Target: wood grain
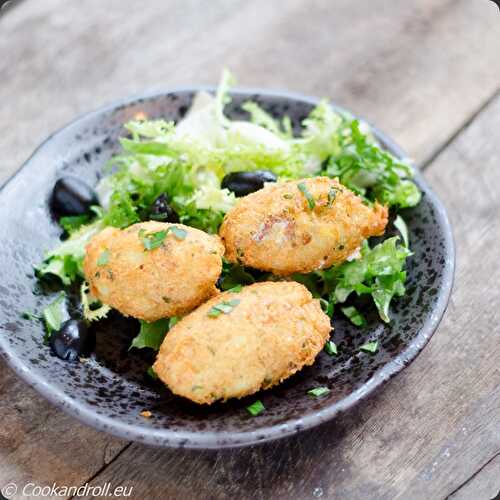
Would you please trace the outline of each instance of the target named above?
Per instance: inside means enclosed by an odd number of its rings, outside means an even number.
[[[0,428],[0,488],[11,481],[21,486],[33,481],[41,486],[50,485],[54,482],[64,481],[68,484],[80,484],[96,473],[114,458],[117,452],[123,448],[124,442],[106,434],[96,431],[78,423],[72,418],[63,413],[42,398],[17,377],[2,363],[0,367],[0,413],[2,417]],[[24,498],[20,495],[15,498]]]
[[[500,497],[500,452],[484,465],[467,481],[448,497],[451,500],[469,500],[475,498],[481,498],[495,500]]]
[[[459,255],[455,289],[448,313],[441,327],[428,346],[413,364],[370,400],[343,417],[312,431],[285,441],[242,450],[200,453],[170,450],[157,450],[134,444],[95,479],[96,485],[106,481],[133,485],[137,498],[250,498],[308,498],[320,495],[330,499],[437,499],[446,497],[500,451],[500,381],[498,332],[500,292],[496,284],[500,281],[497,244],[500,232],[499,210],[500,200],[494,187],[500,180],[500,146],[493,138],[500,125],[500,96],[429,167],[426,176],[450,210]],[[494,485],[500,487],[498,476]]]
[[[11,174],[46,136],[78,115],[119,97],[151,89],[194,83],[215,83],[224,65],[231,68],[243,85],[283,88],[320,96],[328,96],[377,124],[401,143],[418,161],[423,161],[434,151],[496,90],[500,76],[498,8],[491,2],[463,0],[421,0],[417,2],[399,2],[395,0],[375,0],[371,2],[290,0],[279,2],[227,0],[203,1],[150,1],[147,8],[131,0],[68,2],[61,0],[22,3],[0,19],[0,53],[8,56],[0,58],[0,99],[4,120],[0,150],[3,173]]]
[[[441,149],[497,90],[500,83],[499,35],[500,15],[493,2],[462,0],[406,2],[379,0],[370,2],[289,0],[282,2],[227,0],[150,1],[146,4],[129,0],[70,2],[49,0],[23,3],[0,17],[0,99],[3,119],[0,124],[0,179],[8,177],[47,135],[76,116],[121,96],[182,84],[215,82],[223,66],[233,69],[242,85],[288,89],[331,98],[372,121],[399,141],[421,165]],[[255,448],[216,453],[151,449],[133,444],[106,468],[126,444],[82,426],[49,405],[2,366],[0,388],[2,410],[6,418],[0,432],[0,486],[10,481],[79,485],[102,469],[93,484],[134,485],[134,498],[404,498],[442,498],[458,488],[500,450],[499,407],[498,345],[491,341],[498,332],[498,269],[495,252],[500,237],[496,191],[500,153],[494,133],[498,128],[498,98],[432,163],[427,175],[450,209],[459,248],[457,284],[449,313],[438,334],[415,363],[362,406],[330,424],[287,441]],[[466,483],[473,493],[484,484]]]

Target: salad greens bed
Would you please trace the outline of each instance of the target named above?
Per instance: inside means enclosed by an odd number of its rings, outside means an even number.
[[[411,179],[413,172],[409,163],[396,158],[378,144],[367,125],[346,113],[335,111],[326,100],[320,102],[303,122],[299,133],[294,134],[291,119],[275,120],[255,102],[247,102],[242,106],[249,116],[249,121],[232,121],[224,113],[225,105],[230,101],[229,88],[235,82],[227,70],[223,75],[215,96],[202,92],[197,94],[187,116],[177,124],[162,120],[135,120],[124,125],[130,135],[121,139],[122,153],[112,159],[106,167],[107,175],[99,183],[96,189],[100,203],[89,215],[62,217],[59,223],[70,237],[48,253],[36,270],[39,278],[55,275],[65,287],[80,282],[83,316],[90,321],[99,320],[108,313],[109,307],[99,303],[90,294],[82,272],[82,263],[86,244],[92,236],[107,226],[123,228],[148,218],[150,206],[163,192],[167,194],[182,223],[213,233],[217,232],[225,214],[235,203],[235,194],[221,187],[221,181],[228,173],[263,169],[273,171],[281,181],[321,175],[335,178],[360,196],[368,206],[376,200],[393,210],[417,205],[421,197],[420,191]],[[407,228],[399,214],[394,222],[401,235],[388,238],[372,246],[366,241],[355,258],[337,266],[292,278],[308,287],[331,317],[336,307],[355,325],[363,326],[367,321],[354,306],[342,306],[350,296],[370,296],[383,322],[390,322],[389,306],[392,298],[405,294],[405,263],[410,254]],[[224,261],[220,287],[224,290],[259,281],[279,278]],[[152,324],[142,322],[140,332],[131,346],[158,348],[167,329],[177,319],[171,318]],[[51,304],[43,316],[52,331],[61,323],[57,313],[61,300],[59,295],[56,303]],[[334,343],[329,350],[336,351]]]

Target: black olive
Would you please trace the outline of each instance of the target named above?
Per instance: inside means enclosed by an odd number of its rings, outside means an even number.
[[[149,215],[150,219],[156,220],[164,222],[179,223],[179,216],[175,211],[169,204],[169,199],[167,193],[163,193],[159,195],[151,206]]]
[[[277,178],[275,174],[266,170],[255,170],[257,171],[243,172],[234,172],[226,175],[223,179],[221,185],[222,188],[226,188],[234,193],[236,197],[242,197],[259,190],[263,188],[265,182],[276,182]]]
[[[51,201],[52,209],[56,216],[66,216],[83,215],[87,213],[92,205],[98,205],[97,197],[93,189],[80,179],[70,176],[66,176],[57,180],[53,189]]]
[[[62,324],[61,329],[51,334],[49,342],[53,352],[61,359],[69,361],[74,361],[79,357],[88,355],[95,349],[95,335],[87,326],[83,321],[71,319]]]

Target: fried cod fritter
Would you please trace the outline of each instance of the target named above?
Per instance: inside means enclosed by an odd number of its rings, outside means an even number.
[[[295,273],[307,273],[343,262],[358,249],[365,238],[383,234],[388,220],[388,208],[376,203],[372,208],[364,205],[361,199],[337,181],[326,177],[318,177],[267,185],[263,189],[242,198],[226,215],[219,232],[226,248],[225,257],[232,263],[238,262],[251,267],[285,276]]]
[[[330,319],[322,310],[320,304],[303,285],[295,282],[264,282],[244,287],[240,293],[224,292],[214,297],[178,322],[165,337],[153,368],[157,375],[174,393],[201,404],[210,404],[220,399],[239,398],[276,385],[292,375],[306,365],[311,365],[328,338],[331,330]]]
[[[87,246],[83,265],[85,276],[90,286],[90,292],[102,302],[116,309],[125,315],[130,316],[151,322],[162,318],[185,314],[216,293],[215,284],[221,272],[224,249],[218,237],[207,234],[200,230],[180,224],[173,224],[150,221],[136,224],[124,230],[108,227],[92,238]]]

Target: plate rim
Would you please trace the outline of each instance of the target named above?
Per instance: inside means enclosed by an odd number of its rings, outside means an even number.
[[[82,423],[124,439],[162,447],[200,449],[218,449],[248,446],[290,436],[314,427],[332,419],[364,400],[379,387],[410,364],[424,348],[437,329],[447,308],[453,287],[456,256],[454,239],[451,225],[444,205],[428,185],[419,169],[415,168],[415,180],[433,207],[437,221],[443,232],[445,263],[443,267],[443,282],[430,314],[410,344],[380,369],[360,387],[343,398],[322,409],[300,418],[294,418],[282,423],[248,431],[213,431],[207,432],[185,431],[173,431],[166,428],[146,428],[133,424],[129,424],[96,412],[79,400],[71,397],[56,386],[51,385],[46,379],[38,379],[30,372],[28,364],[19,358],[4,337],[0,335],[0,355],[20,378],[53,404]],[[10,177],[0,185],[0,197],[6,187],[23,171],[30,165],[31,161],[49,145],[52,140],[69,129],[101,114],[135,104],[141,101],[164,97],[170,94],[204,91],[213,92],[217,87],[206,85],[188,85],[136,94],[110,102],[92,111],[81,114],[48,136]],[[316,106],[322,99],[294,92],[256,88],[238,87],[230,91],[231,95],[252,95],[298,101]],[[384,133],[364,119],[329,100],[329,104],[336,110],[345,111],[369,124],[378,140],[392,153],[401,158],[408,158],[403,149]]]

